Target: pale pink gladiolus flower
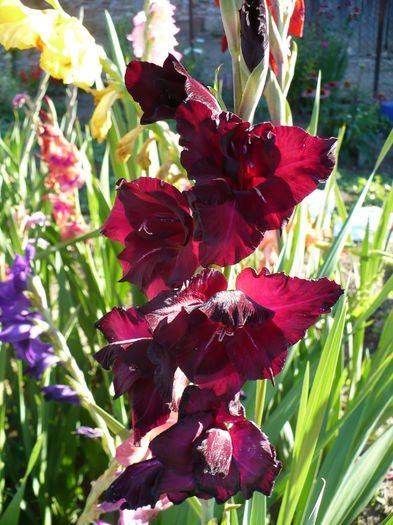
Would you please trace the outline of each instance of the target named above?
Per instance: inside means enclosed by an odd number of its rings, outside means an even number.
[[[128,510],[130,509],[121,510],[120,508],[124,501],[126,500],[122,499],[114,503],[108,502],[104,502],[98,505],[96,508],[99,514],[103,514],[120,510],[120,516],[117,525],[148,525],[150,521],[156,517],[159,512],[165,510],[173,505],[164,494],[156,504],[154,508],[147,506],[141,507],[135,510]],[[96,519],[93,525],[110,525],[105,521],[100,519]]]
[[[26,215],[26,219],[25,230],[30,228],[34,229],[37,225],[41,227],[49,226],[50,224],[48,220],[48,217],[43,213],[39,211],[35,212],[31,215]]]
[[[169,0],[152,0],[149,10],[148,15],[149,22],[147,32],[147,39],[149,43],[148,56],[145,57],[146,52],[145,31],[147,20],[145,11],[140,11],[133,19],[134,28],[131,34],[127,35],[127,39],[131,41],[133,45],[133,51],[136,58],[145,58],[150,62],[154,63],[161,66],[170,52],[173,55],[180,61],[183,56],[174,49],[178,44],[175,35],[179,32],[179,28],[175,24],[174,16],[175,6],[172,5]]]
[[[68,240],[87,233],[90,229],[85,223],[81,223],[75,220],[66,223],[61,227],[60,232],[60,236],[63,241]]]
[[[143,461],[152,457],[149,447],[151,441],[158,435],[173,425],[177,422],[177,413],[172,412],[167,421],[161,426],[154,428],[142,437],[139,443],[135,443],[133,433],[131,435],[127,440],[117,447],[116,452],[116,459],[120,465],[127,467],[132,464]]]
[[[120,518],[117,525],[148,525],[151,520],[156,517],[159,512],[165,510],[174,504],[164,495],[156,504],[154,508],[147,506],[141,507],[135,510],[124,510],[120,511]]]

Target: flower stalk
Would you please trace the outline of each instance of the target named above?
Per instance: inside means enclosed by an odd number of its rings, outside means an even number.
[[[47,305],[45,291],[41,282],[38,276],[34,276],[30,281],[30,288],[35,305],[41,314],[44,321],[47,323],[48,329],[47,333],[51,340],[59,358],[70,377],[69,378],[70,385],[74,388],[80,399],[83,407],[86,408],[97,425],[103,431],[103,447],[109,457],[114,458],[116,449],[114,440],[110,434],[108,427],[104,419],[99,415],[95,409],[96,405],[93,395],[88,387],[83,373],[79,367],[69,348],[63,335],[57,329],[53,323],[52,317]]]

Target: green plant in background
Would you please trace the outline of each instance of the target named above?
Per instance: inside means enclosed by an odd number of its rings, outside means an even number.
[[[322,79],[325,84],[334,81],[339,82],[344,80],[348,62],[348,51],[350,40],[356,25],[360,10],[352,7],[350,3],[337,7],[340,12],[335,12],[333,7],[326,4],[320,7],[314,20],[307,22],[303,39],[297,40],[298,54],[294,77],[288,99],[292,106],[296,109],[296,105],[301,101],[301,96],[312,77],[316,77],[319,69],[322,73]]]
[[[11,54],[5,54],[1,57],[2,65],[2,74],[0,80],[0,129],[2,129],[12,120],[13,114],[12,100],[16,93],[20,92],[20,83],[14,73],[12,64],[13,60]]]
[[[389,119],[380,113],[380,104],[347,81],[342,82],[332,81],[324,84],[323,89],[323,102],[320,109],[320,125],[323,135],[327,135],[332,132],[336,134],[342,125],[346,124],[346,132],[343,143],[342,155],[344,163],[371,164],[372,158],[375,153],[375,137],[387,133],[391,125]],[[303,102],[303,110],[312,106],[312,97],[315,93],[316,80],[311,78],[302,94]]]

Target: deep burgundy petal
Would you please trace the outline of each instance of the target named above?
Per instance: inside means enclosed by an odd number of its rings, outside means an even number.
[[[334,167],[336,138],[323,139],[311,135],[299,127],[291,126],[276,126],[270,132],[266,133],[266,123],[253,128],[251,144],[248,148],[248,166],[253,166],[247,174],[251,184],[258,189],[267,206],[263,211],[263,221],[259,224],[266,229],[275,229],[285,215],[290,215],[294,206],[300,202],[315,189],[319,183],[326,181]]]
[[[219,423],[232,422],[238,421],[244,419],[244,409],[239,400],[238,395],[228,403],[217,397],[212,389],[201,389],[194,385],[190,385],[185,390],[182,397],[179,408],[179,420],[194,414],[204,412],[209,412],[214,415],[215,420]]]
[[[186,96],[185,86],[186,76],[176,71],[173,65],[176,59],[170,54],[164,63],[163,67],[151,63],[135,60],[132,61],[128,64],[125,76],[125,83],[128,90],[132,96],[141,106],[144,113],[141,119],[141,124],[148,124],[156,121],[170,118],[174,118],[177,107],[185,100]]]
[[[240,12],[240,37],[242,53],[245,63],[251,73],[261,61],[267,51],[268,45],[268,25],[265,0],[244,0]]]
[[[218,475],[224,477],[228,475],[232,459],[232,445],[230,435],[226,429],[216,428],[211,428],[205,432],[194,446],[193,448],[194,458],[194,466],[196,458],[196,463],[200,463],[202,472],[204,471],[212,475]]]
[[[225,327],[218,327],[217,324],[210,321],[200,311],[195,311],[189,318],[189,322],[187,326],[186,334],[178,343],[177,350],[178,348],[177,358],[179,365],[189,379],[201,387],[214,389],[216,395],[223,396],[229,400],[239,391],[244,382],[244,378],[234,370],[228,358],[224,346],[220,340],[221,336],[221,331],[225,331]]]
[[[240,479],[241,489],[246,500],[251,497],[253,491],[257,490],[268,496],[270,495],[276,478],[281,469],[281,463],[276,460],[276,454],[274,449],[266,437],[255,424],[249,421],[245,421],[234,424],[229,430],[232,442],[234,461],[240,473]]]
[[[238,290],[231,290],[227,291],[220,291],[210,298],[202,305],[197,309],[202,312],[212,321],[234,329],[244,326],[247,322],[256,323],[260,323],[273,317],[274,313],[251,300],[242,292]]]
[[[154,241],[142,239],[136,234],[132,232],[127,238],[127,244],[125,248],[118,256],[123,270],[123,276],[122,281],[128,281],[134,283],[139,289],[144,291],[149,298],[152,298],[163,290],[168,289],[169,285],[170,276],[173,270],[173,264],[179,253],[177,249],[171,246],[167,246],[161,241]],[[189,276],[190,270],[186,267],[185,279]]]
[[[96,324],[97,328],[99,328],[107,340],[111,343],[122,341],[127,341],[129,345],[131,340],[136,340],[144,338],[151,338],[151,332],[149,326],[141,315],[137,312],[136,308],[126,309],[115,307],[108,313],[103,316]]]
[[[125,244],[125,240],[127,236],[130,232],[130,226],[128,222],[125,217],[124,211],[124,207],[117,194],[116,195],[115,201],[112,209],[101,230],[104,235],[112,240]]]
[[[113,378],[115,395],[114,398],[116,399],[128,391],[140,377],[140,373],[138,369],[134,367],[131,367],[122,361],[122,360],[118,358],[114,361],[113,368]]]
[[[139,441],[148,431],[165,423],[170,415],[170,409],[168,404],[161,396],[154,382],[153,376],[142,378],[135,382],[129,392],[130,400],[132,407],[132,419],[135,441]]]
[[[200,242],[199,255],[200,264],[204,266],[215,264],[222,266],[234,264],[251,254],[259,245],[263,237],[263,232],[244,215],[239,207],[238,195],[242,192],[234,192],[224,180],[216,180],[206,184],[197,184],[187,195],[196,222],[194,238]],[[259,214],[264,213],[260,209]]]
[[[150,442],[150,448],[154,456],[157,457],[164,466],[179,473],[185,473],[190,472],[192,461],[192,452],[194,443],[206,429],[210,427],[214,421],[213,415],[207,412],[201,412],[186,417],[180,420],[176,424],[160,434]]]
[[[237,330],[234,336],[225,338],[225,343],[226,351],[236,371],[249,380],[264,379],[273,379],[281,370],[284,365],[287,354],[288,343],[283,333],[275,324],[274,319],[262,323],[259,325],[251,324]]]
[[[196,487],[200,491],[207,493],[216,498],[217,502],[223,503],[240,490],[240,478],[239,473],[232,461],[232,445],[230,435],[227,430],[219,428],[212,428],[202,435],[194,447],[193,452],[193,475]]]
[[[150,505],[154,507],[160,496],[157,486],[164,471],[163,467],[157,459],[152,459],[129,466],[111,485],[106,492],[106,500],[110,502],[118,501],[124,498],[127,503],[124,507],[135,509],[143,506]]]
[[[289,277],[282,273],[270,274],[266,268],[258,274],[250,268],[246,268],[239,275],[236,282],[236,287],[241,290],[256,302],[275,312],[273,322],[282,330],[290,346],[303,338],[308,327],[315,323],[321,314],[330,312],[331,308],[342,294],[343,291],[338,284],[325,278],[320,279],[315,281]]]
[[[196,490],[191,470],[191,464],[189,471],[184,473],[175,471],[169,469],[165,469],[162,476],[161,476],[157,485],[157,490],[162,494],[166,493],[170,501],[171,501],[175,504],[179,504],[187,498],[195,494]]]
[[[104,225],[102,231],[108,237],[122,242],[125,248],[119,256],[124,275],[123,279],[134,283],[151,297],[166,288],[181,285],[183,281],[191,276],[199,264],[197,255],[198,249],[197,245],[193,240],[193,223],[189,208],[183,195],[173,186],[155,178],[143,177],[133,182],[120,181],[114,208]],[[117,232],[116,227],[117,222],[119,227]]]
[[[184,230],[183,226],[190,222],[188,206],[182,195],[177,188],[157,178],[146,177],[142,177],[137,180],[132,182],[121,181],[119,185],[117,194],[123,206],[125,218],[134,229],[138,229],[143,237],[148,239],[152,235],[162,238],[177,234],[184,236]]]
[[[212,389],[216,395],[221,397],[226,400],[230,400],[240,391],[246,380],[245,376],[242,375],[236,370],[228,359],[223,350],[222,357],[225,363],[223,367],[221,363],[219,363],[220,368],[216,370],[212,371],[210,363],[206,372],[206,367],[202,368],[203,362],[197,369],[194,376],[194,382],[204,389]],[[209,362],[209,357],[207,356],[205,361]]]
[[[213,111],[219,112],[220,108],[216,100],[207,88],[191,77],[187,71],[173,55],[169,54],[162,67],[147,62],[133,61],[127,66],[125,81],[126,87],[133,97],[141,106],[144,113],[141,119],[142,124],[152,123],[158,120],[174,118],[178,107],[188,99],[193,98],[201,101]]]
[[[237,135],[241,129],[250,127],[248,123],[243,123],[239,117],[230,112],[223,112],[218,116],[208,107],[197,100],[191,100],[179,107],[176,114],[177,130],[180,135],[180,144],[184,149],[181,155],[181,161],[187,172],[189,178],[194,179],[199,183],[208,182],[224,176],[229,184],[232,178],[236,178],[239,166],[238,152],[234,150],[232,142],[233,135]]]
[[[157,388],[160,393],[161,397],[169,403],[172,401],[172,394],[174,383],[174,376],[177,368],[177,364],[175,352],[171,351],[171,349],[154,342],[149,346],[148,353],[149,358],[154,366],[154,381]]]
[[[120,345],[114,344],[110,344],[105,346],[93,356],[99,364],[108,371],[110,369],[117,358],[123,354],[121,353],[125,350]]]
[[[319,182],[326,180],[334,167],[336,139],[320,139],[297,127],[281,126],[273,127],[272,123],[264,123],[254,127],[230,113],[222,112],[218,117],[197,101],[191,101],[179,108],[177,115],[177,128],[181,137],[180,143],[184,148],[181,159],[189,177],[196,180],[196,186],[187,194],[197,222],[194,238],[202,241],[201,259],[204,264],[221,262],[218,246],[225,252],[228,241],[221,225],[231,225],[235,217],[237,226],[233,238],[232,252],[223,264],[233,264],[253,251],[252,236],[262,235],[265,230],[280,228],[293,212],[293,208],[315,189]],[[214,234],[219,240],[214,244]]]
[[[170,324],[183,309],[191,307],[195,305],[201,304],[214,294],[227,288],[227,282],[225,277],[220,271],[213,269],[205,269],[190,279],[190,281],[179,291],[163,291],[158,296],[142,307],[138,310],[142,313],[152,329],[155,330],[160,322],[164,321]]]

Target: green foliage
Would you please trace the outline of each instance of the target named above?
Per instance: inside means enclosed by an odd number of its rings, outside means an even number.
[[[389,119],[380,114],[380,103],[372,99],[348,83],[343,83],[338,88],[325,83],[325,91],[328,96],[322,101],[320,114],[321,122],[321,131],[323,135],[334,133],[345,123],[347,129],[343,145],[344,161],[371,162],[374,151],[375,140],[378,134],[388,132],[391,126]]]

